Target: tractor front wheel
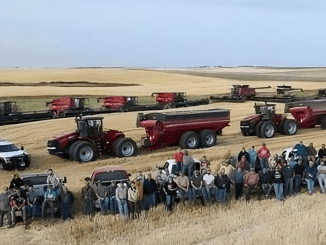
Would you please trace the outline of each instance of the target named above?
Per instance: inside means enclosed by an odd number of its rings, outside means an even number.
[[[136,143],[130,138],[120,138],[116,140],[113,145],[113,151],[115,154],[117,156],[121,158],[124,157],[130,157],[136,155],[138,149]]]
[[[275,134],[276,129],[275,124],[271,121],[265,121],[261,126],[261,136],[265,138],[272,138]]]
[[[80,162],[80,163],[92,161],[96,159],[96,148],[93,144],[89,142],[82,141],[75,147],[73,155],[75,157],[76,161]]]

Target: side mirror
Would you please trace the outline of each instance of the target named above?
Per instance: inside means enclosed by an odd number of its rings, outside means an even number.
[[[25,147],[21,146],[21,150],[24,150],[24,148]]]

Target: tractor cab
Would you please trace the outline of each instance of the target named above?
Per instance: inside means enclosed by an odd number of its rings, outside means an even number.
[[[19,111],[18,106],[15,101],[3,101],[5,102],[0,102],[0,116],[2,117],[6,117],[10,115],[11,114],[15,113]]]
[[[126,97],[126,102],[128,106],[133,106],[137,105],[138,101],[138,97],[134,96],[128,96],[130,97]]]
[[[80,97],[76,97],[78,98],[74,98],[74,102],[75,108],[82,109],[84,109],[88,107],[87,103],[88,99],[86,98]]]
[[[183,102],[187,101],[186,97],[186,93],[184,92],[159,92],[157,93],[152,93],[151,97],[156,97],[156,101],[161,104],[167,104],[175,102]]]
[[[319,99],[321,97],[326,97],[326,89],[319,89],[318,91],[318,95]]]
[[[99,135],[103,133],[103,122],[102,124],[103,117],[85,116],[83,117],[76,117],[76,120],[78,131],[80,135],[80,137],[90,137]]]
[[[240,96],[239,92],[241,87],[243,86],[241,85],[233,85],[233,88],[231,88],[231,97],[238,97]],[[243,85],[246,86],[248,87],[248,85]]]
[[[274,117],[275,115],[275,105],[277,104],[271,104],[266,102],[264,103],[255,103],[254,107],[255,109],[255,113],[257,114],[261,114],[263,117],[263,119],[267,119],[268,120]]]

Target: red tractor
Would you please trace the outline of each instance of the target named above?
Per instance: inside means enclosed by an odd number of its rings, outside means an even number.
[[[76,98],[66,97],[62,97],[57,99],[56,99],[51,102],[46,102],[46,106],[49,106],[49,112],[52,116],[53,118],[69,116],[74,116],[78,114],[91,114],[93,111],[86,102],[87,102],[87,98]]]
[[[82,162],[87,162],[95,160],[98,154],[110,153],[120,157],[127,157],[134,156],[137,152],[138,149],[135,142],[131,139],[126,137],[122,132],[114,130],[103,131],[102,117],[85,116],[76,118],[77,130],[70,133],[53,137],[53,139],[48,141],[47,148],[49,153],[55,155],[62,155],[68,157],[72,160]]]
[[[245,118],[240,122],[241,133],[245,136],[256,135],[260,138],[269,138],[273,137],[276,132],[287,135],[293,135],[297,133],[298,124],[295,120],[291,119],[287,119],[286,116],[279,114],[275,114],[275,104],[263,103],[255,103],[255,106],[254,106],[256,114]]]
[[[249,100],[253,100],[256,95],[256,89],[264,89],[271,88],[270,86],[266,87],[264,87],[250,88],[249,85],[233,85],[233,88],[231,88],[231,95],[229,96],[211,96],[210,99],[215,102],[222,101],[239,102],[243,102]]]

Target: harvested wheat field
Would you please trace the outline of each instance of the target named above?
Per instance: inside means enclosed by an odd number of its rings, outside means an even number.
[[[187,244],[322,244],[326,242],[323,216],[326,212],[324,205],[326,196],[317,193],[309,197],[306,192],[281,204],[273,200],[260,201],[254,200],[250,202],[232,200],[228,206],[218,206],[214,204],[207,207],[197,206],[178,207],[169,215],[162,206],[141,216],[138,220],[125,222],[117,216],[102,216],[98,214],[91,218],[81,217],[81,190],[85,177],[90,176],[93,170],[104,166],[115,165],[123,166],[128,172],[133,173],[139,170],[151,170],[164,163],[166,159],[171,159],[176,147],[170,147],[152,152],[141,152],[138,156],[126,159],[120,159],[107,156],[87,164],[80,164],[47,154],[46,141],[59,133],[75,130],[75,122],[73,118],[60,119],[4,126],[0,126],[0,138],[5,139],[24,146],[26,151],[32,155],[32,162],[30,168],[23,172],[37,172],[53,168],[56,173],[66,176],[68,180],[67,186],[74,194],[78,203],[74,209],[75,219],[69,222],[44,223],[40,221],[34,221],[26,228],[18,224],[14,229],[0,229],[1,244],[23,243],[30,244]],[[254,87],[265,86],[289,85],[309,90],[325,87],[326,69],[321,68],[291,69],[263,68],[244,68],[180,69],[179,70],[113,69],[0,69],[0,83],[6,84],[0,87],[0,97],[27,97],[73,95],[125,95],[148,96],[153,92],[166,91],[181,91],[193,96],[198,96],[228,93],[232,84],[249,84]],[[301,140],[306,144],[313,142],[317,149],[325,140],[325,132],[319,127],[313,129],[301,130],[294,136],[277,135],[271,139],[260,139],[255,136],[243,137],[239,129],[240,119],[254,113],[253,107],[254,102],[237,103],[218,103],[188,108],[187,110],[222,108],[231,110],[231,123],[218,138],[217,146],[207,149],[191,150],[193,157],[200,158],[204,155],[211,161],[213,172],[219,170],[224,156],[229,153],[236,154],[243,147],[248,148],[253,145],[259,147],[264,141],[272,153],[279,153],[282,149],[290,147]],[[104,127],[120,130],[138,142],[145,133],[143,128],[136,128],[136,112],[104,114]],[[0,171],[0,188],[8,185],[14,172]],[[277,104],[277,113],[283,113],[283,104]],[[76,82],[74,86],[58,86],[62,82],[67,83]],[[82,82],[92,83],[92,86],[77,86]]]

